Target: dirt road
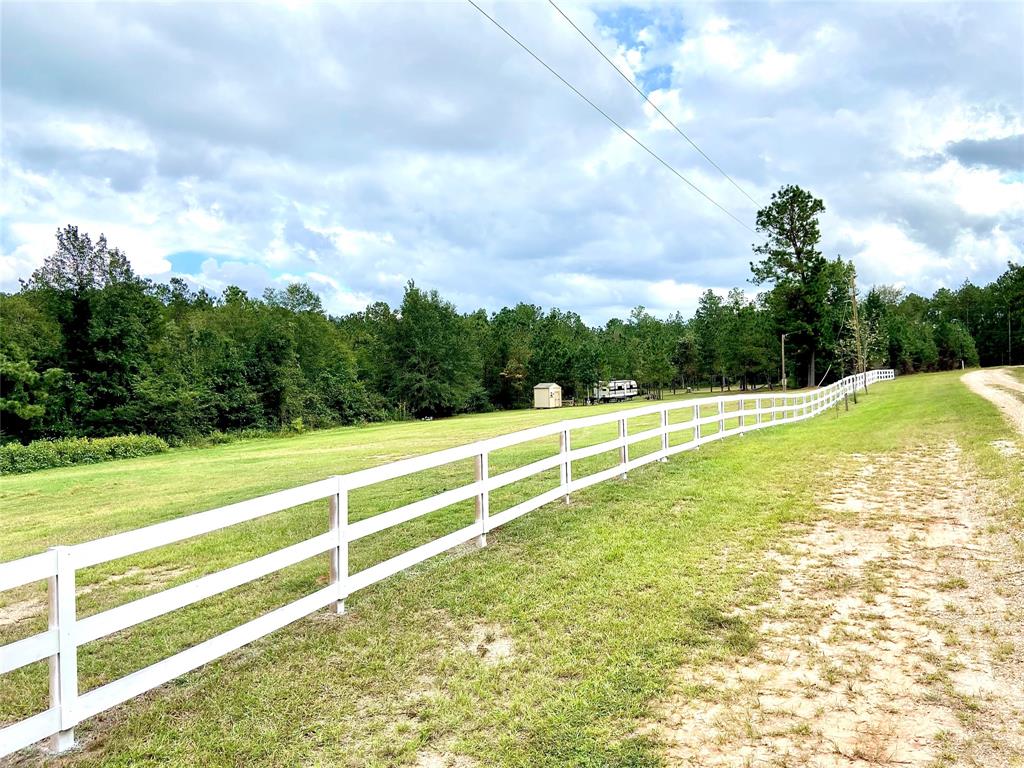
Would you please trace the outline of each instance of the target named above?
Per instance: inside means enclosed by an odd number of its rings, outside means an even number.
[[[1004,414],[1019,433],[1024,434],[1024,383],[1015,378],[1006,369],[982,369],[965,374],[961,379],[971,390],[994,403]]]
[[[770,553],[771,565],[780,575],[779,594],[765,604],[736,612],[735,619],[757,629],[758,647],[751,656],[679,670],[676,693],[663,701],[647,732],[662,742],[668,765],[688,766],[853,768],[911,766],[1024,766],[1024,570],[1024,531],[1006,526],[1001,488],[982,478],[955,442],[880,456],[855,455],[832,479],[830,497],[820,500],[825,517],[782,550]],[[1024,403],[1014,395],[1024,387],[1005,371],[976,371],[964,377],[966,385],[999,405],[1024,433]],[[1018,450],[1019,441],[1003,441]]]

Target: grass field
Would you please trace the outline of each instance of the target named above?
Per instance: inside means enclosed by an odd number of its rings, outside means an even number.
[[[810,520],[830,469],[852,452],[871,453],[953,439],[992,477],[1003,477],[1017,500],[1024,498],[1024,466],[988,445],[1009,432],[992,406],[966,391],[955,374],[936,374],[878,384],[854,409],[709,445],[580,493],[570,506],[551,504],[492,533],[487,549],[460,548],[353,596],[345,617],[313,616],[78,728],[84,748],[64,759],[68,764],[353,765],[413,764],[424,750],[465,755],[485,765],[660,765],[658,748],[635,730],[680,663],[750,651],[758,637],[732,610],[770,595],[776,577],[760,555],[799,522]],[[383,462],[574,415],[573,411],[501,413],[431,422],[373,425],[4,478],[0,484],[4,523],[0,559],[7,560],[59,543],[75,543]],[[82,691],[121,676],[313,590],[327,579],[325,556],[83,647],[78,658]],[[327,529],[326,505],[318,503],[81,573],[80,617],[287,545]],[[353,544],[352,571],[468,523],[474,514],[470,501]],[[352,520],[468,480],[473,469],[465,462],[352,495]],[[46,665],[41,662],[6,676],[0,689],[0,720],[17,719],[46,707]],[[0,643],[26,636],[46,625],[40,586],[6,594],[1,615],[25,618],[0,622]],[[491,459],[493,473],[524,464],[554,450],[552,439],[512,448]],[[494,494],[492,514],[554,483],[555,472]],[[611,438],[611,425],[588,433],[582,444]],[[611,465],[610,457],[594,457],[582,474]],[[578,410],[585,416],[616,405]]]

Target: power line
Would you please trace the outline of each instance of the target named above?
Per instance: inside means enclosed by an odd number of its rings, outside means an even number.
[[[602,57],[666,122],[716,169],[738,190],[753,203],[760,207],[760,203],[749,194],[723,169],[709,156],[656,105],[643,90],[636,85],[604,52],[553,0],[547,0],[551,5]]]
[[[698,193],[747,230],[755,234],[754,230],[703,191],[629,131],[581,92],[496,20],[485,11],[473,0],[466,1],[513,41],[579,97],[639,146],[657,160],[671,172]]]

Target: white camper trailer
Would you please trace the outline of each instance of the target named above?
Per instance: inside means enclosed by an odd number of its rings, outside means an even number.
[[[558,408],[562,406],[561,395],[561,387],[556,383],[540,383],[534,387],[534,408]]]
[[[592,399],[597,402],[608,402],[624,400],[628,400],[638,396],[638,389],[637,382],[633,380],[614,380],[606,382],[600,382],[594,387]]]

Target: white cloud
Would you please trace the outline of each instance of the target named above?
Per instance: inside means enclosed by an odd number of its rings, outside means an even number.
[[[693,121],[696,115],[692,106],[683,104],[683,96],[679,89],[655,89],[648,94],[651,101],[655,105],[677,125]],[[645,104],[644,109],[650,121],[650,129],[655,130],[662,130],[673,131],[672,127],[649,105]]]
[[[714,16],[704,22],[696,32],[686,37],[680,45],[676,66],[680,72],[714,78],[730,78],[765,87],[777,86],[792,80],[796,77],[801,60],[801,54],[779,50],[774,41],[757,38],[726,17]]]
[[[863,273],[873,281],[894,283],[905,286],[908,281],[937,266],[947,267],[949,263],[929,248],[910,239],[899,226],[886,222],[872,221],[846,225],[841,229],[841,236],[849,240],[858,250],[848,255],[860,266]]]
[[[440,290],[466,310],[525,301],[577,310],[592,323],[642,303],[657,312],[691,311],[702,286],[747,285],[751,236],[613,128],[468,6],[303,5],[294,11],[271,5],[14,5],[4,8],[1,85],[3,93],[0,288],[10,290],[52,251],[54,230],[70,222],[125,249],[140,273],[161,278],[179,271],[217,291],[234,281],[251,291],[301,278],[316,286],[333,312],[378,299],[397,301],[407,280]],[[897,281],[924,292],[939,284],[990,280],[1019,255],[1024,236],[1024,175],[985,165],[965,166],[947,150],[952,143],[1024,134],[1024,62],[1018,38],[1020,11],[1011,5],[700,4],[678,6],[565,8],[631,79],[654,89],[650,97],[758,201],[783,183],[800,183],[825,199],[824,249],[858,259],[862,280]],[[493,11],[516,34],[688,178],[749,223],[755,207],[664,123],[556,13],[545,6],[500,4]]]

